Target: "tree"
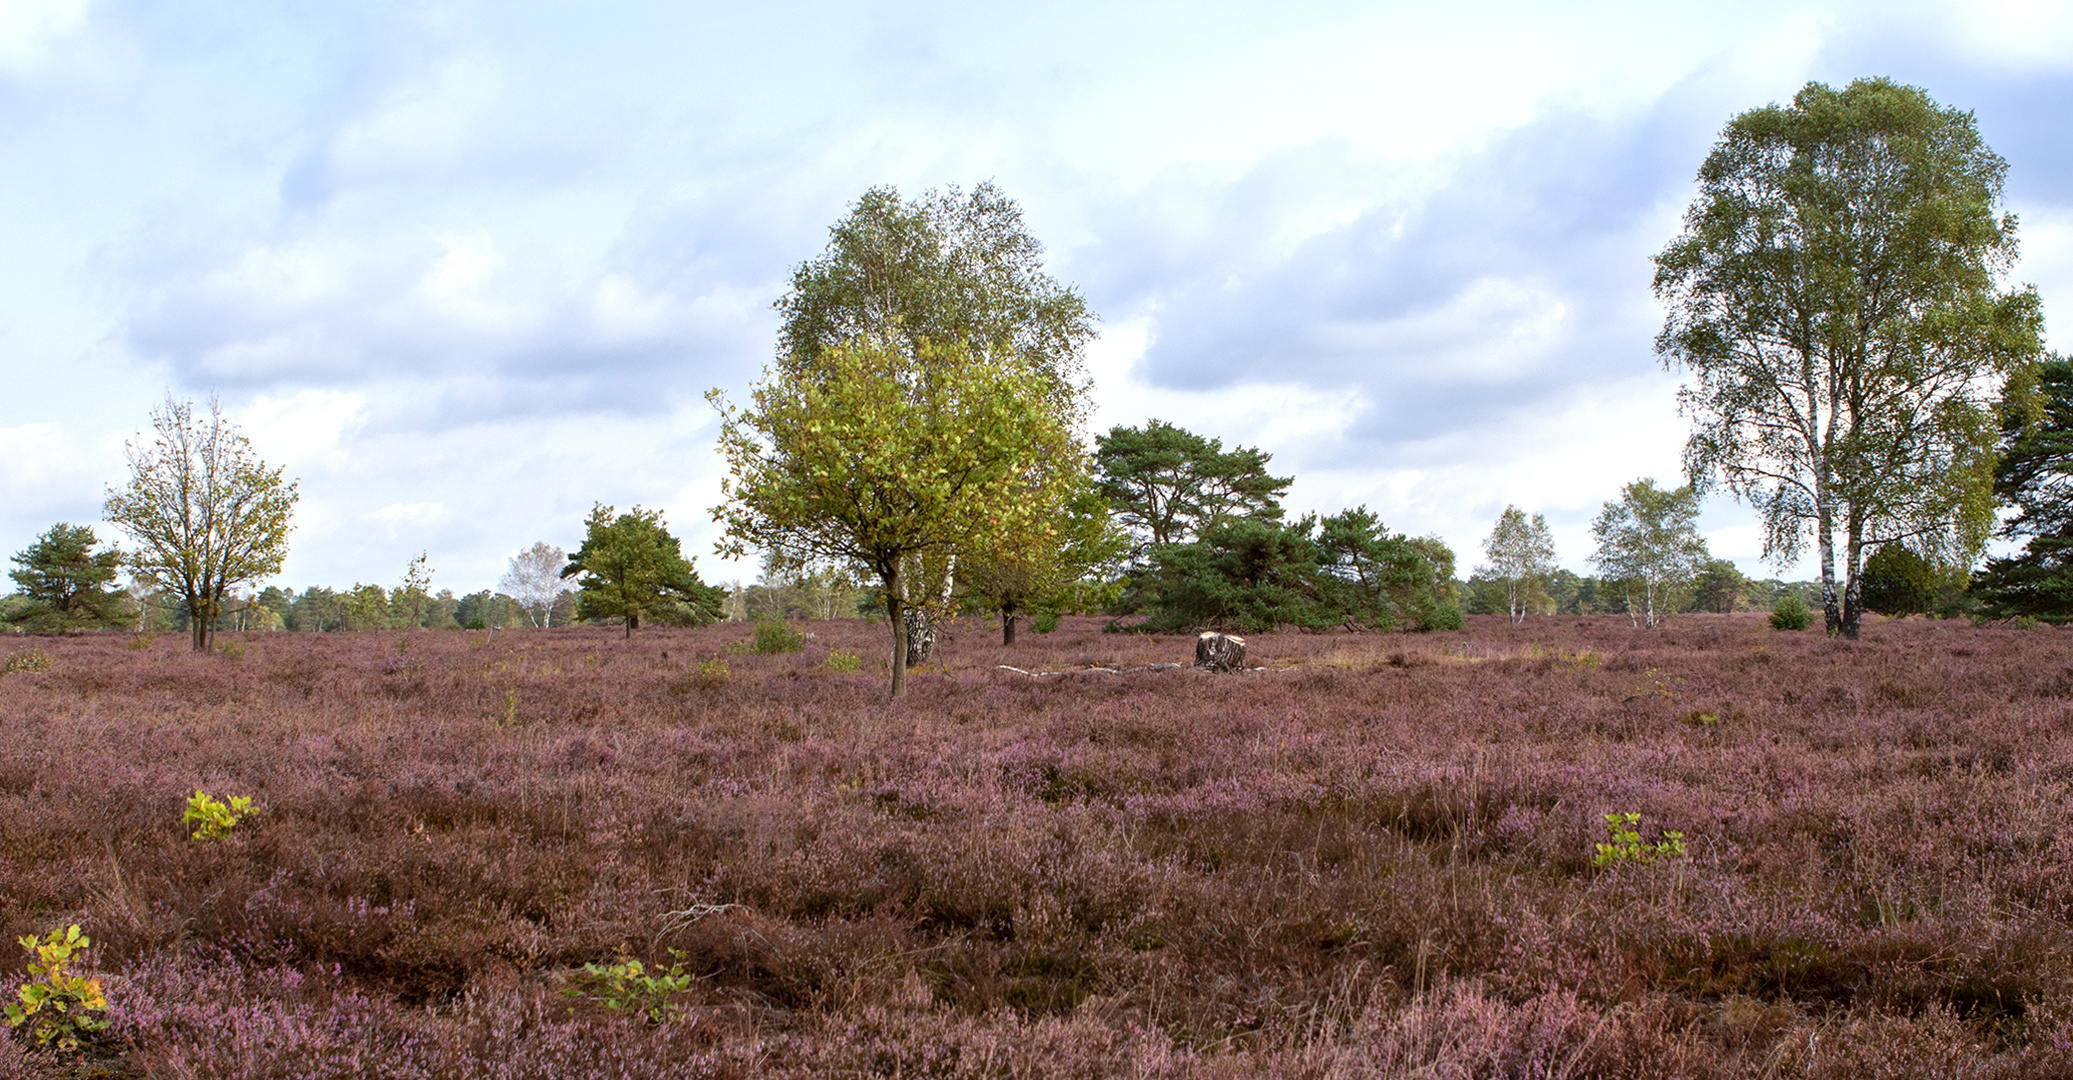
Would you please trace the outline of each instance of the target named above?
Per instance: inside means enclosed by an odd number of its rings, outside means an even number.
[[[2003,409],[2003,436],[1994,478],[1997,499],[2017,512],[2000,527],[2003,538],[2028,538],[2020,553],[1988,560],[1984,569],[1973,576],[1971,591],[1982,615],[1996,619],[2027,616],[2054,623],[2073,621],[2073,363],[2056,356],[2040,366],[2034,392],[2029,401],[2011,402]]]
[[[1294,478],[1270,476],[1266,467],[1271,456],[1254,448],[1238,447],[1224,451],[1220,440],[1204,437],[1156,419],[1140,429],[1117,425],[1105,436],[1097,436],[1095,460],[1101,491],[1123,524],[1140,538],[1139,558],[1151,547],[1187,542],[1224,523],[1246,517],[1278,522],[1282,516],[1280,502]]]
[[[1485,542],[1486,563],[1478,572],[1499,584],[1506,598],[1508,615],[1513,625],[1521,623],[1528,610],[1545,600],[1545,583],[1553,572],[1555,555],[1551,532],[1543,516],[1536,513],[1530,520],[1517,507],[1508,505]]]
[[[1901,540],[1940,564],[1971,564],[1996,523],[1991,496],[1996,430],[1992,399],[2012,378],[2019,386],[2040,355],[2041,309],[2035,290],[2000,288],[2016,256],[2015,218],[1995,215],[2007,164],[1981,142],[1971,114],[1938,105],[1919,89],[1868,78],[1839,91],[1810,82],[1790,105],[1752,109],[1731,121],[1699,172],[1700,196],[1686,213],[1683,234],[1656,257],[1654,289],[1670,310],[1655,347],[1667,367],[1688,372],[1680,403],[1695,424],[1684,454],[1687,474],[1702,489],[1717,481],[1762,515],[1766,556],[1782,563],[1796,559],[1810,537],[1818,548],[1827,630],[1855,638],[1859,627],[1861,555],[1866,547]],[[1838,595],[1835,563],[1840,535],[1846,583]]]
[[[564,590],[561,572],[568,560],[563,549],[543,542],[537,543],[513,556],[506,572],[500,580],[499,587],[517,600],[534,626],[543,628],[551,626],[556,602]]]
[[[1897,543],[1888,543],[1876,549],[1866,561],[1862,570],[1861,599],[1865,609],[1893,618],[1928,612],[1935,601],[1939,578],[1937,568],[1920,555]]]
[[[428,591],[434,571],[428,566],[428,552],[422,552],[409,562],[403,581],[393,593],[390,604],[391,609],[404,620],[404,627],[415,629],[422,625],[425,611],[432,598]]]
[[[1628,595],[1628,614],[1637,625],[1660,628],[1667,613],[1681,606],[1681,596],[1705,570],[1710,560],[1703,538],[1695,531],[1700,498],[1691,484],[1672,490],[1661,489],[1653,479],[1641,479],[1623,486],[1620,501],[1605,503],[1592,528],[1597,549],[1591,559],[1607,581],[1622,584]]]
[[[790,290],[774,305],[782,317],[775,378],[809,378],[827,351],[865,344],[900,358],[920,375],[925,357],[962,355],[974,361],[1014,366],[1035,379],[1033,392],[1076,427],[1087,412],[1084,348],[1094,335],[1094,318],[1078,293],[1042,272],[1042,245],[1026,231],[1020,207],[989,182],[966,194],[953,185],[908,202],[892,187],[870,188],[832,229],[826,251],[794,269]],[[903,585],[917,601],[911,645],[918,660],[932,643],[934,622],[952,596],[958,567],[970,551],[931,549],[931,556],[911,564]]]
[[[908,642],[906,613],[915,603],[906,575],[913,566],[962,552],[980,563],[1057,545],[1063,504],[1081,470],[1082,450],[1071,420],[1047,394],[1048,378],[1015,353],[979,354],[961,345],[927,343],[913,356],[865,338],[850,345],[820,351],[811,366],[795,361],[771,371],[751,391],[751,407],[735,410],[716,389],[707,396],[722,413],[720,448],[732,474],[722,481],[726,502],[712,511],[727,533],[721,549],[739,558],[750,549],[782,550],[795,558],[861,565],[878,579],[894,638],[891,693],[904,696]]]
[[[108,590],[124,558],[116,549],[93,553],[97,541],[90,527],[58,523],[12,559],[20,568],[10,572],[27,604],[5,616],[6,623],[37,632],[111,628],[127,625],[133,617],[126,593]]]
[[[1001,616],[1003,645],[1014,645],[1018,617],[1032,611],[1056,611],[1071,604],[1078,585],[1090,575],[1112,568],[1130,549],[1130,538],[1117,527],[1107,502],[1090,483],[1079,482],[1064,504],[1055,545],[1018,545],[992,557],[968,561],[964,573],[966,591]]]
[[[1250,517],[1239,517],[1214,526],[1192,543],[1162,545],[1151,549],[1154,577],[1159,584],[1152,617],[1139,628],[1151,632],[1207,627],[1254,632],[1288,626],[1317,631],[1336,626],[1388,631],[1403,623],[1420,630],[1460,627],[1460,611],[1453,594],[1452,553],[1432,538],[1414,540],[1390,532],[1363,506],[1320,519],[1310,514],[1291,525]]]
[[[636,508],[618,515],[612,506],[597,503],[586,523],[586,540],[561,571],[562,578],[578,576],[577,615],[586,620],[622,619],[628,639],[644,618],[667,625],[703,625],[720,619],[725,598],[724,590],[700,582],[692,563],[683,558],[679,541],[667,531],[661,512]]]
[[[140,436],[126,448],[132,476],[123,491],[109,490],[104,517],[127,532],[139,547],[129,558],[134,576],[182,597],[194,651],[207,651],[224,598],[233,586],[277,574],[285,557],[291,515],[299,495],[296,482],[283,482],[281,467],[269,469],[252,451],[248,440],[223,415],[220,403],[212,400],[207,417],[197,417],[190,404],[169,399],[151,415],[155,438],[147,446]]]
[[[1732,613],[1741,599],[1748,583],[1745,577],[1731,560],[1715,558],[1706,563],[1693,587],[1693,598],[1698,610],[1717,613]]]

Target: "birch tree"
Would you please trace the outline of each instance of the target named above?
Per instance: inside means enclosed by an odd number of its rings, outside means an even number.
[[[1616,584],[1626,589],[1629,618],[1636,625],[1656,629],[1706,569],[1710,556],[1696,528],[1701,499],[1690,484],[1673,490],[1661,489],[1653,479],[1640,479],[1624,486],[1619,500],[1606,502],[1592,529],[1597,548],[1591,560],[1607,584]]]
[[[1670,310],[1655,347],[1667,367],[1688,373],[1680,407],[1695,423],[1684,453],[1688,478],[1702,490],[1717,482],[1761,514],[1767,558],[1790,564],[1813,542],[1817,555],[1828,632],[1857,637],[1861,613],[1859,570],[1866,546],[1898,541],[1944,565],[1970,565],[1994,528],[1995,402],[2011,379],[2020,385],[2041,355],[2042,308],[2034,289],[2003,286],[2016,257],[2016,220],[1997,211],[2007,164],[1982,142],[1970,113],[1939,105],[1918,88],[1867,78],[1840,90],[1810,82],[1789,105],[1754,109],[1733,119],[1699,171],[1700,195],[1686,213],[1682,235],[1655,258],[1654,290]]]
[[[1486,564],[1478,569],[1486,576],[1500,583],[1506,592],[1510,622],[1515,626],[1521,623],[1533,600],[1545,596],[1545,585],[1555,568],[1555,554],[1551,532],[1542,514],[1535,514],[1529,519],[1518,507],[1507,505],[1485,543]]]

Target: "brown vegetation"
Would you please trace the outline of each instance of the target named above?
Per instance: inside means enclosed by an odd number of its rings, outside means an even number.
[[[2065,634],[1914,621],[1873,626],[1858,643],[1770,631],[1761,615],[1687,617],[1653,634],[1613,617],[1472,621],[1459,634],[1251,636],[1255,672],[1013,673],[1186,661],[1193,639],[1102,634],[1093,619],[1003,650],[980,621],[961,625],[902,702],[883,701],[883,626],[818,622],[803,654],[750,655],[742,623],[687,630],[250,635],[238,655],[135,648],[127,635],[8,640],[0,652],[48,656],[0,675],[0,927],[10,938],[79,921],[93,937],[117,1021],[100,1063],[148,1076],[1357,1076],[2073,1075],[2073,642]],[[696,981],[664,1024],[560,995],[581,966],[627,956],[666,966],[674,949]],[[194,789],[253,796],[259,812],[219,843],[188,840],[180,810]],[[1594,865],[1612,812],[1640,814],[1644,840],[1681,830],[1686,855]],[[0,1038],[0,1077],[54,1067]],[[831,648],[867,657],[854,675],[828,669]]]

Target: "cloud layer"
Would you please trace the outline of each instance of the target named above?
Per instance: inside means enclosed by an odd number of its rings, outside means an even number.
[[[0,20],[0,196],[22,211],[0,219],[0,363],[17,405],[0,423],[0,545],[16,551],[54,520],[94,521],[103,489],[122,478],[122,444],[162,395],[221,396],[264,454],[304,481],[289,584],[392,580],[421,549],[457,590],[492,584],[507,557],[539,538],[570,546],[592,501],[665,507],[692,552],[709,552],[718,474],[706,388],[743,392],[770,351],[782,283],[859,192],[884,182],[909,191],[992,178],[1021,201],[1059,276],[1080,286],[1106,321],[1096,360],[1103,425],[1163,418],[1273,452],[1303,509],[1369,502],[1394,528],[1445,535],[1470,566],[1487,525],[1507,501],[1550,514],[1565,562],[1581,568],[1596,505],[1638,474],[1674,480],[1683,432],[1650,345],[1661,316],[1649,293],[1650,256],[1675,234],[1697,163],[1728,116],[1819,80],[1888,73],[1969,109],[2012,166],[2009,198],[2026,222],[2023,273],[2053,299],[2073,284],[2071,23],[2032,7],[1599,7],[1305,5],[1262,16],[1253,7],[1055,6],[988,18],[923,4],[879,14],[813,5],[742,10],[607,4],[586,11],[463,4],[227,8],[174,15],[142,4],[13,5]],[[1715,549],[1760,571],[1746,510],[1710,509]]]

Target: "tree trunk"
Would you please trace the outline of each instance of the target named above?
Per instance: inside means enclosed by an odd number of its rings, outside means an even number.
[[[1013,646],[1015,642],[1017,616],[1013,604],[1006,604],[1002,608],[1003,646]]]
[[[208,635],[209,621],[204,617],[203,608],[199,605],[190,604],[188,609],[191,637],[191,650],[197,652],[206,652],[209,647]]]
[[[1852,640],[1859,639],[1861,624],[1861,551],[1863,544],[1863,526],[1861,517],[1854,505],[1849,516],[1845,555],[1846,584],[1842,602],[1842,636]]]
[[[626,618],[625,631],[624,638],[630,640],[631,632],[638,627],[638,615],[633,613],[629,613]]]
[[[1833,508],[1830,502],[1825,482],[1817,476],[1817,535],[1820,566],[1820,576],[1826,633],[1833,636],[1841,632],[1843,621],[1836,588],[1834,567]]]
[[[885,603],[893,639],[893,652],[891,668],[891,697],[897,699],[905,697],[905,682],[907,643],[906,631],[900,596],[900,584],[897,566],[881,575],[885,590]]]

